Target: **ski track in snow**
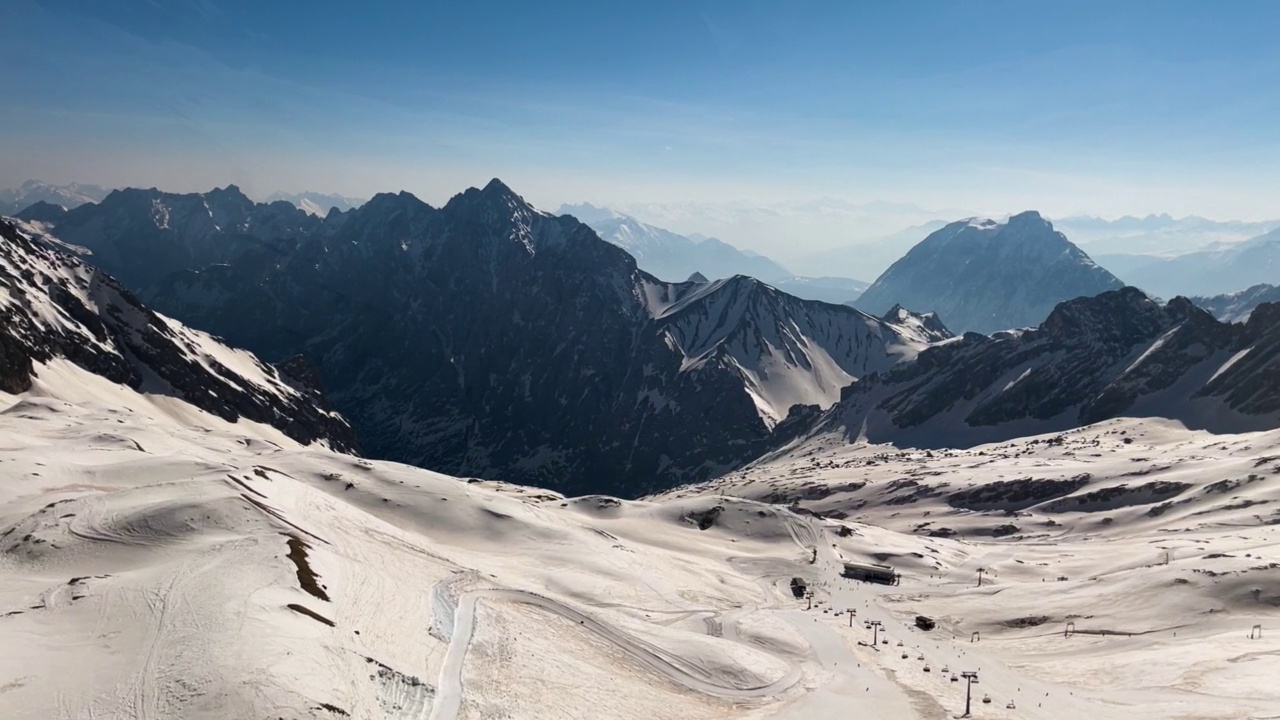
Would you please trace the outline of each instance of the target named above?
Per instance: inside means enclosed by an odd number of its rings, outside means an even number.
[[[758,687],[740,688],[718,684],[706,678],[699,677],[677,664],[677,657],[657,646],[642,640],[563,603],[530,592],[504,589],[487,589],[467,592],[462,595],[455,610],[454,629],[437,688],[437,694],[429,720],[454,720],[458,717],[463,697],[463,666],[474,629],[476,604],[483,599],[520,603],[537,607],[579,624],[583,629],[610,643],[647,667],[666,678],[697,692],[728,698],[757,698],[775,695],[794,685],[800,677],[800,668],[792,663],[786,675],[771,683]],[[736,634],[731,631],[725,633],[725,639],[736,640]],[[728,613],[723,628],[734,624],[726,621],[735,613]]]

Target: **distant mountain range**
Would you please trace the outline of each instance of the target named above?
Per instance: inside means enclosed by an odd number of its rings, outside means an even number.
[[[318,218],[284,202],[254,203],[233,186],[201,194],[176,195],[153,190],[125,190],[67,213],[49,229],[71,249],[121,278],[153,307],[275,361],[301,354],[313,359],[336,407],[349,417],[369,454],[468,476],[494,477],[581,492],[628,494],[708,477],[753,457],[795,425],[793,406],[804,416],[837,401],[842,387],[869,373],[883,372],[940,336],[917,317],[888,322],[847,307],[797,299],[750,277],[736,276],[712,282],[663,282],[638,268],[635,259],[574,218],[539,212],[497,180],[434,208],[407,193],[378,195],[359,208]]]
[[[1161,297],[1171,297],[1179,295],[1194,295],[1209,296],[1236,292],[1257,284],[1280,283],[1280,228],[1248,240],[1223,247],[1185,254],[1169,258],[1149,258],[1144,262],[1132,262],[1121,274],[1125,281]]]
[[[831,276],[813,277],[796,276],[780,264],[765,256],[741,250],[719,239],[697,235],[685,236],[642,222],[631,216],[589,204],[561,205],[556,214],[570,215],[592,227],[605,240],[625,250],[635,258],[640,268],[660,278],[669,279],[685,278],[697,273],[710,278],[727,278],[736,275],[747,275],[764,281],[783,291],[802,298],[833,303],[843,303],[857,298],[867,286],[866,282],[846,277]]]
[[[64,185],[55,185],[29,179],[17,188],[0,190],[0,215],[12,216],[36,202],[43,202],[70,209],[86,203],[97,202],[103,199],[109,191],[98,186],[75,183]]]
[[[855,303],[861,309],[878,316],[896,305],[936,313],[952,331],[990,333],[1000,330],[1038,325],[1060,301],[1121,288],[1123,283],[1094,262],[1036,212],[1025,212],[1011,217],[1005,222],[973,218],[951,223],[927,236],[885,271]]]
[[[41,202],[71,210],[84,204],[101,202],[112,190],[95,185],[76,183],[56,185],[28,179],[17,188],[0,190],[0,215],[13,216],[35,204]],[[285,201],[311,214],[323,217],[334,207],[341,211],[347,211],[364,203],[364,199],[306,191],[299,193],[275,192],[264,201],[269,204],[278,201]],[[49,211],[43,211],[47,215]]]
[[[767,257],[746,253],[716,238],[694,239],[639,221],[633,217],[588,204],[562,205],[556,214],[572,216],[591,227],[605,240],[627,251],[642,269],[662,279],[677,280],[698,272],[712,278],[724,278],[736,275],[746,275],[770,282],[790,277],[793,273]]]
[[[324,217],[333,207],[342,212],[358,207],[364,203],[365,199],[348,197],[336,194],[327,194],[308,191],[298,193],[290,193],[276,192],[266,198],[264,202],[269,203],[280,201],[286,201],[307,212],[312,215]]]
[[[1280,304],[1260,304],[1246,324],[1225,324],[1182,297],[1162,306],[1134,287],[1060,303],[1037,329],[984,335],[971,333],[925,350],[914,359],[848,387],[840,402],[814,420],[808,435],[839,433],[849,441],[862,440],[911,447],[963,447],[1073,428],[1120,416],[1175,418],[1190,427],[1226,432],[1276,428],[1280,416]]]
[[[1280,303],[1280,287],[1267,284],[1259,284],[1238,292],[1208,297],[1196,297],[1190,298],[1196,305],[1208,311],[1218,319],[1227,322],[1244,322],[1248,320],[1255,308],[1264,303]]]
[[[1230,245],[1244,241],[1280,227],[1280,220],[1250,222],[1230,220],[1220,221],[1194,216],[1174,218],[1167,214],[1140,217],[1128,216],[1110,220],[1088,216],[1072,216],[1054,220],[1055,225],[1079,245],[1097,258],[1103,255],[1149,255],[1169,257],[1207,249],[1214,245]]]

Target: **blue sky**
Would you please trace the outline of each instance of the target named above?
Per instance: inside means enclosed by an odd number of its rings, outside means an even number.
[[[256,194],[307,189],[356,195],[405,188],[436,204],[462,188],[499,176],[536,203],[767,203],[829,198],[855,203],[887,201],[995,214],[1035,208],[1051,214],[1195,213],[1220,218],[1260,219],[1280,215],[1280,52],[1273,33],[1280,24],[1280,2],[879,2],[831,1],[465,2],[229,2],[225,0],[10,0],[0,35],[1,136],[7,149],[0,186],[34,178],[197,190],[233,182]]]

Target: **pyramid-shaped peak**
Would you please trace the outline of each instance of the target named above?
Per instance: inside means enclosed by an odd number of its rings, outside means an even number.
[[[514,192],[511,188],[498,178],[493,178],[483,188],[482,193],[488,196],[498,195],[511,197],[519,199],[521,197]]]

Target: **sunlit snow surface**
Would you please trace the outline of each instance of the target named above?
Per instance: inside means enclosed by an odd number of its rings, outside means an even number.
[[[960,714],[963,690],[941,671],[980,670],[978,718],[1268,717],[1280,713],[1277,607],[1276,484],[1278,433],[1217,437],[1152,422],[1116,421],[1070,434],[958,452],[902,453],[819,440],[718,483],[635,502],[558,495],[494,482],[467,482],[426,471],[305,448],[258,424],[224,422],[173,399],[140,395],[61,362],[39,367],[37,385],[22,396],[0,395],[0,643],[0,703],[5,718],[143,717],[576,718],[834,718],[854,707],[880,718],[932,718]],[[963,497],[978,510],[952,507],[948,495],[998,481],[1087,475],[1080,488],[1009,513],[977,491]],[[844,559],[894,564],[904,575],[900,587],[866,586],[836,577]],[[875,652],[865,646],[867,619],[881,620],[892,643]],[[788,592],[793,576],[816,588],[813,611]],[[802,509],[850,517],[822,520],[761,502],[799,500]],[[921,612],[940,622],[927,634],[908,625]],[[992,538],[990,527],[1018,525],[1010,537]],[[1264,639],[1246,639],[1254,623],[1264,624]],[[984,587],[973,587],[978,566],[988,571]],[[1066,619],[1074,618],[1077,634],[1062,638]],[[1187,484],[1174,495],[1154,482]],[[959,537],[929,537],[945,526]]]

